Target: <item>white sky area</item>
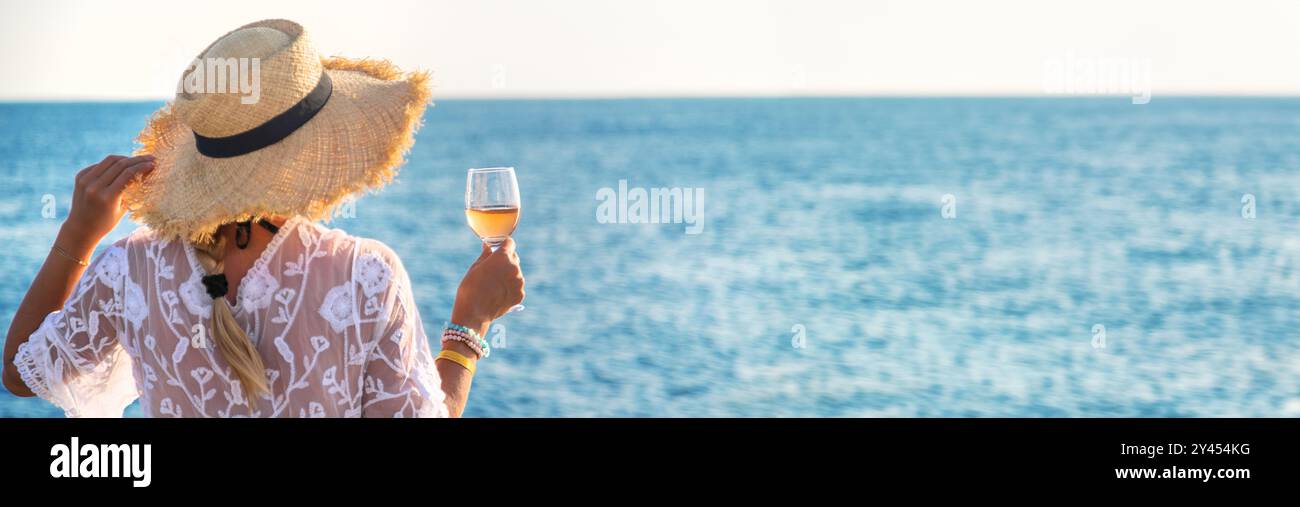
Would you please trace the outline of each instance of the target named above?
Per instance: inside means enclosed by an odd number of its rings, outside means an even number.
[[[1043,95],[1051,62],[1102,60],[1149,64],[1152,94],[1300,95],[1300,0],[1175,1],[1091,0],[1082,1],[1020,0],[961,1],[701,0],[612,1],[589,0],[353,1],[142,1],[0,0],[0,100],[163,99],[171,96],[184,66],[215,38],[247,22],[279,16],[303,23],[324,55],[388,58],[403,67],[433,70],[439,98],[874,95]]]

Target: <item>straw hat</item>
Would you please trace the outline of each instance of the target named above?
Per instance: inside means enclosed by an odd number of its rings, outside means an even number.
[[[267,20],[248,24],[221,37],[199,55],[198,64],[214,59],[245,58],[261,66],[248,65],[242,82],[260,84],[260,92],[211,93],[212,89],[190,89],[185,84],[213,84],[195,74],[201,72],[194,64],[184,73],[174,101],[155,113],[137,139],[143,146],[135,153],[155,155],[155,168],[148,177],[126,188],[124,202],[135,220],[166,236],[204,242],[221,225],[269,215],[301,215],[315,220],[326,217],[347,196],[383,186],[394,177],[412,143],[431,95],[426,71],[404,74],[388,61],[319,57],[303,27],[288,20]]]

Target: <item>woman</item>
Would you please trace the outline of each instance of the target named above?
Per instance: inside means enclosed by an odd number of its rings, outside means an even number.
[[[38,395],[64,409],[68,416],[118,416],[137,397],[148,416],[272,417],[459,416],[465,405],[477,360],[489,353],[484,336],[490,323],[524,298],[523,279],[512,242],[492,253],[486,245],[461,282],[436,361],[431,352],[402,262],[385,245],[313,223],[350,195],[380,186],[391,180],[411,143],[430,95],[426,73],[403,74],[387,62],[318,57],[302,27],[290,21],[270,20],[249,24],[223,36],[206,49],[183,76],[175,101],[156,114],[139,138],[143,146],[136,157],[110,156],[78,173],[70,214],[10,325],[4,353],[4,386],[19,396]],[[237,62],[240,57],[260,62],[259,97],[211,90],[210,62]],[[88,262],[87,257],[127,211],[144,226]]]

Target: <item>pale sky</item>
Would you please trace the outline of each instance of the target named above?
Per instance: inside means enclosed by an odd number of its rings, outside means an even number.
[[[643,1],[559,0],[390,1],[152,0],[113,2],[64,0],[4,0],[0,2],[0,99],[160,99],[170,97],[185,65],[215,38],[247,22],[280,16],[304,24],[324,55],[387,57],[402,67],[434,70],[437,97],[569,97],[785,95],[1043,95],[1046,63],[1067,58],[1149,62],[1153,94],[1300,95],[1300,2],[1293,0],[1176,1],[926,0],[870,1],[794,0],[667,0]]]

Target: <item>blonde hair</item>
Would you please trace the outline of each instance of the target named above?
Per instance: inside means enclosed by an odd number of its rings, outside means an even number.
[[[240,380],[249,405],[253,406],[253,400],[256,395],[269,392],[269,385],[266,377],[264,364],[259,353],[246,333],[235,319],[223,291],[223,295],[213,298],[210,334],[218,352]],[[197,259],[208,275],[224,275],[224,262],[226,238],[220,232],[213,234],[211,240],[194,244]]]

